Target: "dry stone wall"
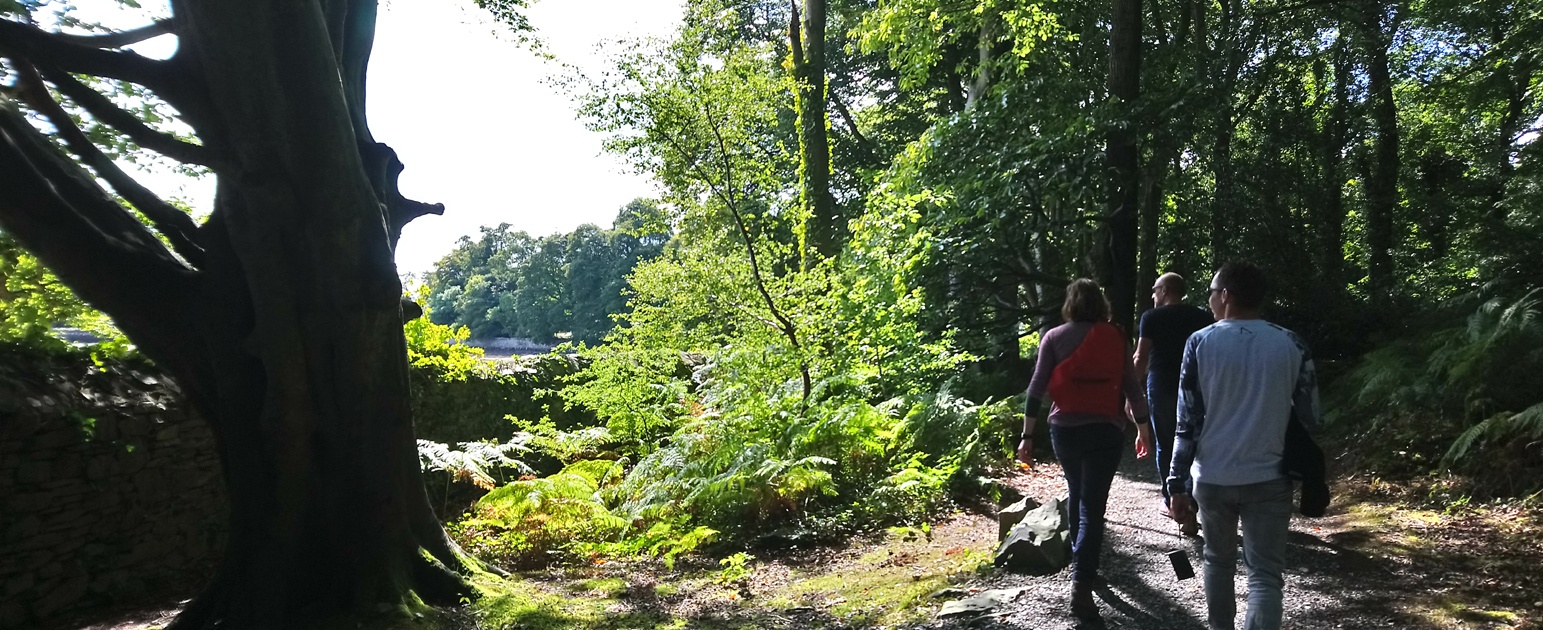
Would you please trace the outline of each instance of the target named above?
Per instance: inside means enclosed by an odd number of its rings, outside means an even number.
[[[98,611],[190,593],[209,577],[222,549],[227,513],[219,463],[210,430],[184,403],[176,386],[151,367],[109,363],[100,365],[83,355],[45,355],[0,347],[0,629],[56,627],[68,619]]]

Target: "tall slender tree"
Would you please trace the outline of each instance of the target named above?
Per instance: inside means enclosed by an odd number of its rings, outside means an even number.
[[[1375,147],[1368,165],[1366,189],[1366,246],[1369,254],[1368,269],[1368,285],[1374,305],[1386,305],[1395,287],[1392,252],[1395,246],[1394,215],[1398,203],[1400,130],[1393,90],[1393,79],[1389,65],[1389,50],[1393,43],[1393,32],[1396,28],[1396,15],[1387,3],[1378,1],[1367,3],[1360,12],[1358,24],[1368,81],[1371,118],[1373,123]]]
[[[826,82],[826,43],[827,5],[825,0],[803,0],[803,10],[798,9],[798,0],[790,0],[792,4],[789,32],[798,113],[801,198],[806,215],[805,238],[805,264],[814,257],[827,258],[835,255],[840,249],[845,230],[840,222],[834,197],[831,192],[831,156],[829,139]]]
[[[1106,280],[1115,322],[1128,331],[1132,329],[1135,312],[1138,242],[1140,182],[1137,118],[1134,114],[1136,102],[1140,95],[1142,17],[1142,0],[1114,0],[1109,39],[1110,43],[1108,86],[1110,95],[1115,98],[1122,113],[1122,124],[1115,125],[1109,134],[1106,152],[1114,174],[1110,191],[1107,240],[1102,253],[1105,260]]]

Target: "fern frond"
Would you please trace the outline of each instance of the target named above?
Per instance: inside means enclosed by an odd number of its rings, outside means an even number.
[[[1461,462],[1474,450],[1474,446],[1478,444],[1492,443],[1499,440],[1514,438],[1543,439],[1543,403],[1539,403],[1519,413],[1500,413],[1472,427],[1460,435],[1453,443],[1443,458],[1443,465],[1452,466]]]

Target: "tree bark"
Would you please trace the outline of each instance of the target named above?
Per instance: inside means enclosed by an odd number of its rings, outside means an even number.
[[[1236,6],[1232,0],[1221,0],[1220,31],[1223,44],[1213,49],[1209,63],[1213,71],[1212,83],[1216,109],[1212,153],[1215,188],[1211,216],[1211,244],[1213,268],[1218,268],[1233,256],[1231,241],[1236,238],[1233,229],[1236,223],[1235,175],[1232,154],[1232,142],[1235,132],[1233,87],[1236,81],[1240,42],[1236,41]]]
[[[992,59],[997,37],[997,16],[994,10],[987,10],[980,15],[981,25],[977,36],[978,42],[977,46],[978,56],[975,75],[972,79],[965,103],[965,109],[972,109],[978,104],[990,87],[992,82],[991,71]]]
[[[192,237],[203,256],[198,262],[175,259],[102,190],[10,110],[0,111],[0,222],[86,300],[112,316],[146,354],[172,372],[214,431],[232,507],[229,546],[216,580],[181,613],[173,628],[300,628],[416,602],[451,604],[472,593],[463,577],[473,564],[449,540],[433,514],[420,478],[409,405],[402,291],[393,260],[396,235],[409,218],[439,208],[403,199],[394,186],[401,162],[371,138],[364,117],[364,72],[374,31],[375,5],[371,0],[215,3],[174,0],[171,27],[180,39],[175,57],[143,76],[174,77],[178,109],[198,112],[193,122],[219,181],[213,213]],[[72,73],[114,65],[113,57],[89,56],[88,68],[75,64],[82,54],[54,55],[49,45],[17,46],[12,32],[49,42],[37,32],[0,28],[0,53]]]
[[[1142,0],[1114,0],[1110,32],[1110,53],[1108,83],[1110,94],[1117,100],[1121,122],[1109,134],[1106,152],[1114,177],[1110,190],[1107,241],[1104,245],[1105,281],[1112,309],[1112,321],[1127,331],[1132,330],[1135,312],[1139,214],[1139,159],[1136,103],[1140,93]]]
[[[1164,180],[1173,158],[1170,151],[1164,147],[1154,150],[1151,160],[1144,170],[1142,188],[1139,269],[1136,288],[1138,313],[1154,307],[1151,293],[1143,290],[1143,286],[1152,286],[1160,274],[1158,267],[1159,235],[1164,198]]]
[[[1350,84],[1354,80],[1345,36],[1342,32],[1336,39],[1333,50],[1332,102],[1324,131],[1324,140],[1321,147],[1323,200],[1319,205],[1319,215],[1316,221],[1318,236],[1318,263],[1324,286],[1330,287],[1337,293],[1344,290],[1344,225],[1345,217],[1343,193],[1344,179],[1342,167],[1343,155],[1347,142]]]
[[[804,254],[806,268],[814,260],[833,257],[840,251],[845,235],[830,187],[831,164],[826,95],[826,69],[825,38],[827,11],[825,0],[803,0],[804,9],[801,17],[797,0],[793,0],[789,33],[791,44],[798,110],[801,194],[806,217]]]
[[[1398,199],[1399,155],[1400,138],[1387,51],[1392,42],[1392,34],[1383,27],[1385,6],[1377,1],[1362,16],[1363,48],[1366,58],[1371,113],[1376,134],[1374,153],[1370,165],[1366,187],[1367,209],[1366,245],[1369,253],[1368,282],[1373,305],[1384,307],[1390,302],[1395,286],[1392,251],[1395,246],[1394,217]]]

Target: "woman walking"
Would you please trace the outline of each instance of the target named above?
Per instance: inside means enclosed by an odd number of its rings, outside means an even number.
[[[1146,401],[1127,346],[1126,335],[1109,322],[1110,306],[1098,284],[1091,279],[1079,279],[1068,285],[1062,315],[1066,323],[1045,333],[1041,338],[1035,371],[1028,389],[1028,403],[1017,457],[1023,463],[1032,465],[1032,437],[1043,398],[1048,394],[1053,404],[1048,417],[1053,448],[1069,487],[1068,512],[1073,551],[1073,576],[1072,613],[1081,619],[1099,615],[1091,589],[1100,584],[1099,561],[1105,530],[1105,512],[1111,484],[1119,464],[1126,426],[1134,421],[1137,428],[1136,452],[1138,459],[1147,456],[1152,440]]]

